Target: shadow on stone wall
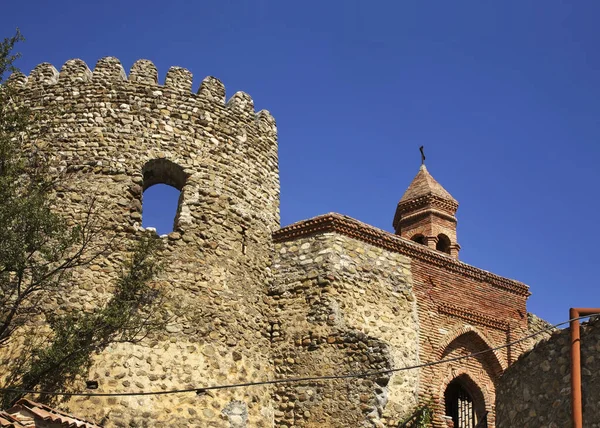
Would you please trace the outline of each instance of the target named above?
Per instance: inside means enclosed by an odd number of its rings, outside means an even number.
[[[570,344],[569,329],[564,329],[556,332],[549,338],[539,343],[530,351],[522,355],[501,377],[496,390],[496,428],[528,427],[533,428],[559,428],[571,426],[570,383]],[[582,325],[581,330],[582,392],[583,396],[583,422],[585,427],[590,428],[600,427],[600,340],[600,319],[596,319]]]

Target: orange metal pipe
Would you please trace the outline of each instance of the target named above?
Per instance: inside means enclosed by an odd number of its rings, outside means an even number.
[[[582,400],[581,379],[580,326],[579,317],[588,315],[592,315],[600,313],[600,308],[571,308],[569,313],[570,325],[571,349],[571,393],[572,415],[572,424],[573,428],[583,428],[582,421]]]

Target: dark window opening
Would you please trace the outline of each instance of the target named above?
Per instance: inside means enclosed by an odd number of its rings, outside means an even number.
[[[247,249],[247,242],[246,227],[242,226],[242,233],[241,231],[242,239],[242,254],[246,255]]]
[[[167,234],[175,230],[181,206],[182,192],[186,179],[185,173],[181,167],[174,163],[165,159],[156,159],[148,162],[143,169],[143,186],[144,192],[142,198],[142,227],[146,228],[150,227],[155,228],[159,235]]]
[[[475,424],[475,416],[473,404],[473,401],[470,395],[462,386],[458,380],[455,380],[451,382],[446,390],[445,397],[445,401],[446,415],[451,417],[454,423],[454,428],[473,428]]]
[[[87,380],[86,383],[86,388],[89,389],[98,389],[99,383],[98,385],[98,381],[92,380]]]
[[[436,250],[449,254],[450,254],[450,240],[446,235],[442,234],[438,235],[438,241],[436,245]]]
[[[411,238],[411,240],[422,245],[426,245],[425,241],[425,237],[421,234],[417,234]]]
[[[455,428],[478,428],[487,426],[487,414],[483,397],[478,387],[467,376],[463,375],[451,381],[447,388],[444,395],[446,416],[451,417]]]

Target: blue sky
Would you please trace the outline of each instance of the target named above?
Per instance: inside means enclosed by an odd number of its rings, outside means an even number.
[[[600,3],[591,1],[320,1],[285,2],[277,1],[167,1],[53,1],[37,1],[4,3],[0,17],[0,36],[9,36],[18,25],[28,40],[19,47],[24,56],[18,64],[26,74],[39,62],[52,62],[58,69],[67,59],[82,58],[92,68],[99,57],[118,56],[127,71],[138,58],[152,59],[158,67],[161,82],[171,65],[183,66],[194,72],[194,91],[205,76],[214,74],[224,82],[229,96],[240,89],[252,95],[257,110],[267,108],[275,117],[279,128],[282,225],[334,210],[390,231],[395,206],[419,168],[419,145],[425,145],[428,170],[460,202],[458,232],[462,260],[498,274],[520,280],[531,286],[529,310],[554,323],[567,318],[569,306],[600,306],[597,269],[600,235],[595,218],[600,211],[598,188],[600,181],[600,33],[597,28]]]

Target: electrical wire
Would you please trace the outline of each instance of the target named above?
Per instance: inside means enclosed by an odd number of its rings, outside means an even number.
[[[506,344],[465,355],[456,357],[443,359],[431,362],[407,366],[376,371],[353,373],[342,375],[334,375],[290,378],[261,381],[199,387],[161,391],[120,392],[112,393],[73,392],[59,391],[49,391],[12,388],[0,388],[0,392],[10,392],[24,394],[35,394],[55,396],[109,397],[128,396],[138,396],[161,395],[176,394],[193,392],[199,395],[215,390],[230,389],[246,387],[306,382],[315,382],[331,380],[338,380],[354,378],[365,378],[386,375],[397,372],[422,368],[453,362],[477,356],[509,347],[546,332],[556,329],[573,321],[600,316],[600,313],[570,319],[566,321],[550,326]]]

